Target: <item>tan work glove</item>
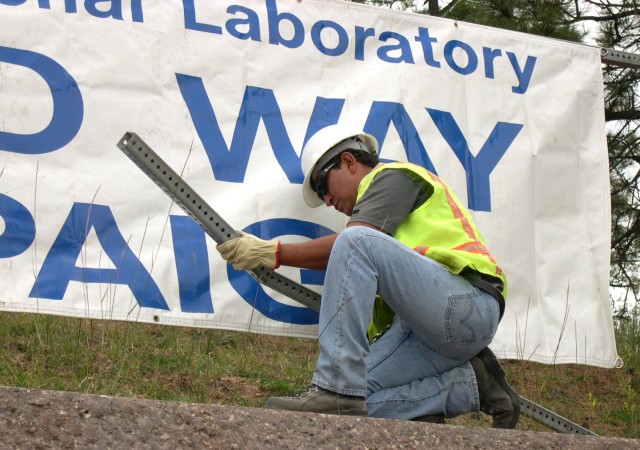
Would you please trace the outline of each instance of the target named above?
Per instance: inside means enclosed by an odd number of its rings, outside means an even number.
[[[263,266],[272,269],[279,268],[278,255],[280,248],[280,241],[273,240],[267,241],[250,234],[240,232],[240,236],[229,240],[216,246],[222,257],[232,265],[237,270],[248,270]]]

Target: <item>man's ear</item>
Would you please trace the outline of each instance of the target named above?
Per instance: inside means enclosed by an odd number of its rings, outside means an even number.
[[[357,161],[354,155],[351,153],[347,151],[348,152],[343,152],[341,156],[342,164],[346,165],[347,169],[351,172],[355,171]]]

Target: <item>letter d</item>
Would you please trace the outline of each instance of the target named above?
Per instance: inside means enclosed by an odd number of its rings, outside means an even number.
[[[0,130],[0,150],[26,154],[39,154],[51,152],[62,148],[72,140],[79,130],[83,119],[83,101],[78,85],[68,72],[59,64],[49,57],[30,51],[0,46],[0,62],[22,66],[34,71],[44,79],[50,89],[53,100],[53,113],[51,121],[45,129],[35,134],[17,134]]]

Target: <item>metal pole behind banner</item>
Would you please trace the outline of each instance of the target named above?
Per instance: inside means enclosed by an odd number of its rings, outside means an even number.
[[[601,48],[601,59],[602,63],[612,65],[628,68],[640,68],[640,55],[632,53],[611,49]]]

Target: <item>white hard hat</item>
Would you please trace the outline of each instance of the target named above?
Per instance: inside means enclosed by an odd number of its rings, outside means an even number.
[[[312,187],[311,181],[324,166],[336,156],[346,150],[366,151],[375,156],[378,154],[378,142],[374,136],[344,125],[332,125],[324,128],[315,133],[303,147],[301,159],[301,165],[305,178],[303,184],[303,198],[310,207],[314,208],[324,204]]]

